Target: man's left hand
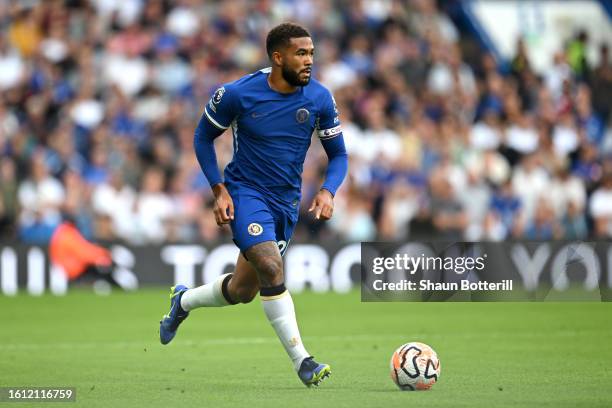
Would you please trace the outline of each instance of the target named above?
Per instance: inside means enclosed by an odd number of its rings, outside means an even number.
[[[308,211],[310,212],[315,211],[315,218],[318,219],[328,220],[332,217],[334,205],[332,193],[325,189],[321,189],[317,194],[314,199]]]

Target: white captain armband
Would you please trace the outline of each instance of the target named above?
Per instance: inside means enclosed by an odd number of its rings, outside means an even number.
[[[317,131],[319,138],[322,140],[333,138],[342,132],[341,126],[339,125],[332,128],[326,129],[321,129]]]

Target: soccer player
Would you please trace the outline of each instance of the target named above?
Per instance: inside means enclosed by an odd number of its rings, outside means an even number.
[[[267,34],[266,47],[272,66],[243,77],[216,90],[207,105],[195,132],[194,145],[197,158],[215,196],[214,212],[217,224],[230,224],[234,241],[240,249],[235,271],[221,276],[215,281],[193,289],[178,285],[172,289],[170,311],[160,323],[160,338],[163,345],[172,340],[178,327],[193,309],[200,307],[217,307],[250,302],[259,292],[265,314],[288,354],[300,379],[307,386],[316,385],[331,372],[329,365],[317,363],[305,349],[298,328],[292,299],[285,287],[282,256],[286,250],[298,218],[298,208],[301,196],[301,178],[303,164],[314,131],[319,137],[329,160],[325,180],[309,209],[317,219],[327,220],[332,216],[334,196],[347,173],[347,157],[335,102],[329,91],[311,76],[314,53],[313,41],[307,30],[297,24],[285,23],[274,28]],[[231,126],[234,140],[234,156],[224,171],[225,181],[219,173],[213,141]]]

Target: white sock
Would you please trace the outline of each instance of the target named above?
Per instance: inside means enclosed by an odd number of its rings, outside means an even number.
[[[222,285],[223,281],[229,274],[225,274],[218,277],[215,281],[195,288],[189,289],[182,295],[180,303],[182,308],[186,311],[189,311],[199,307],[223,307],[231,304],[225,299],[222,293]]]
[[[297,372],[302,362],[305,358],[310,357],[303,344],[300,335],[296,319],[293,301],[288,291],[286,290],[282,294],[275,296],[261,296],[263,308],[268,319],[293,363]]]

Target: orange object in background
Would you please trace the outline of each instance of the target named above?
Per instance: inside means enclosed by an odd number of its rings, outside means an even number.
[[[102,247],[94,244],[86,240],[72,223],[68,222],[64,222],[53,233],[49,246],[50,257],[52,262],[57,265],[62,267],[71,281],[81,276],[90,266],[110,266],[113,262],[109,251]]]

